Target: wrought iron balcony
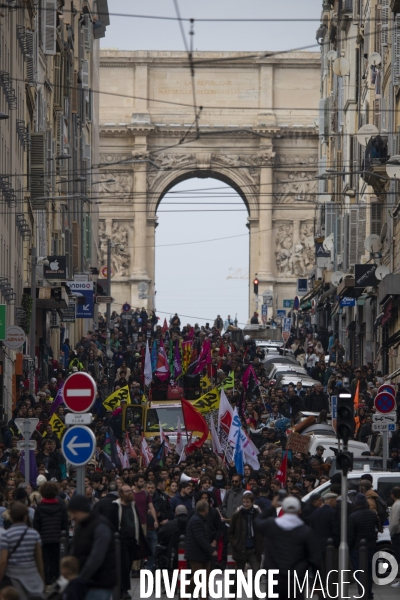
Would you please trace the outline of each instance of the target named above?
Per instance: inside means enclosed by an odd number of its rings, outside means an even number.
[[[388,179],[386,172],[386,164],[390,157],[388,154],[388,150],[387,139],[379,135],[371,138],[367,144],[365,152],[364,171],[363,178],[367,184],[372,186],[374,190],[378,195],[384,192]]]
[[[23,213],[17,213],[16,216],[16,224],[20,233],[20,234],[24,240],[27,239],[31,237],[31,230],[29,225]]]
[[[17,25],[17,38],[20,48],[25,60],[26,60],[28,53],[28,46],[25,26]]]
[[[16,124],[17,134],[24,151],[27,151],[29,147],[30,143],[30,138],[29,131],[25,124],[24,120],[17,119]]]
[[[6,177],[1,177],[0,175],[0,189],[2,193],[4,199],[7,203],[9,207],[10,208],[14,208],[16,205],[16,194],[14,189],[12,188],[10,183]]]
[[[15,90],[12,86],[12,81],[8,72],[4,71],[0,71],[0,84],[3,89],[4,95],[5,93],[6,100],[11,111],[17,109],[17,98]]]

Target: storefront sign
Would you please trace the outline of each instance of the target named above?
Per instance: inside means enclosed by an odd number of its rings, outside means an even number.
[[[4,340],[6,336],[6,305],[1,303],[0,308],[0,340]]]
[[[66,280],[66,256],[48,256],[49,265],[43,265],[43,274],[46,279],[51,280]]]
[[[21,347],[25,343],[26,337],[25,332],[19,327],[14,325],[6,328],[6,336],[4,342],[3,342],[5,346],[11,349],[17,349]]]
[[[378,286],[378,281],[375,276],[377,265],[368,263],[369,264],[355,264],[354,269],[355,279],[355,283],[354,287],[358,288],[373,287]]]

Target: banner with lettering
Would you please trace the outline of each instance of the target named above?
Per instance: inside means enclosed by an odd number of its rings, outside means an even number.
[[[130,405],[130,397],[129,386],[127,385],[114,392],[103,401],[103,405],[106,411],[113,411],[120,406],[122,400],[125,400]]]
[[[215,388],[208,392],[195,401],[193,405],[201,414],[205,415],[205,414],[215,410],[218,410],[220,401],[220,394],[217,388]]]
[[[53,433],[57,435],[57,436],[60,441],[62,437],[66,428],[66,427],[59,417],[54,413],[49,422],[49,423],[52,427],[53,431]]]

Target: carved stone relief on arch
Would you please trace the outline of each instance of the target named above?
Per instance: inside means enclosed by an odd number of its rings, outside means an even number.
[[[315,200],[315,195],[317,192],[317,182],[315,179],[315,174],[311,172],[301,171],[281,171],[275,174],[275,196],[277,203],[283,204],[286,203],[293,203],[297,201],[296,198],[306,201],[311,202]]]
[[[124,221],[113,221],[111,227],[111,240],[114,244],[111,251],[111,268],[114,277],[128,277],[130,273],[131,257],[131,249],[133,236],[131,224]],[[99,263],[102,267],[107,265],[107,259],[108,237],[106,222],[105,220],[99,220],[99,234],[98,257]]]

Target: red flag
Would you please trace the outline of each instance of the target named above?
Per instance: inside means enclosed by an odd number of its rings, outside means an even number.
[[[135,451],[130,439],[128,431],[126,431],[125,438],[125,451],[129,457],[137,459],[138,458],[137,454]]]
[[[210,340],[205,340],[202,346],[196,369],[194,370],[194,374],[201,373],[206,366],[211,363],[211,344]]]
[[[188,453],[202,447],[209,434],[209,429],[206,421],[200,412],[198,412],[194,406],[188,401],[184,399],[181,399],[183,415],[186,431],[197,432],[202,434],[201,438],[195,441],[186,448],[186,453]]]
[[[158,353],[157,363],[156,370],[156,376],[162,381],[164,381],[170,377],[170,373],[168,360],[162,340],[160,340],[160,345]]]
[[[164,322],[162,328],[162,333],[164,333],[169,330],[168,326],[166,318],[165,317]]]
[[[281,487],[283,488],[286,484],[287,472],[288,452],[289,451],[286,451],[280,467],[275,477],[277,479],[281,482]]]

